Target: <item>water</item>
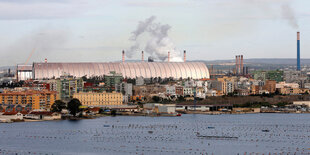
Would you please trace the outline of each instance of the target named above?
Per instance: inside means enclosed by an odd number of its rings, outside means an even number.
[[[60,121],[28,122],[5,124],[0,124],[0,154],[40,154],[44,155],[59,154],[167,154],[202,154],[215,155],[220,154],[224,155],[237,154],[243,155],[256,154],[262,155],[275,154],[310,154],[310,114],[247,114],[245,115],[183,115],[180,117],[136,117],[128,116],[104,117],[88,120],[69,121],[69,120]],[[196,136],[196,131],[205,136],[221,136],[238,137],[238,139],[216,138],[201,138]]]

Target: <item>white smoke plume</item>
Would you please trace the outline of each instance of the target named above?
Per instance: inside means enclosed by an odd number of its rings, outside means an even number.
[[[180,56],[180,51],[178,51],[168,35],[168,32],[171,28],[171,26],[166,24],[157,23],[155,22],[156,16],[152,16],[143,21],[140,21],[138,25],[136,30],[132,32],[132,35],[129,40],[133,42],[133,44],[126,52],[127,57],[131,58],[135,52],[144,51],[154,58],[159,60],[164,61],[167,59],[168,55],[168,51],[170,51],[170,61],[178,61],[178,62],[182,61],[181,54]],[[148,38],[145,40],[143,39]]]

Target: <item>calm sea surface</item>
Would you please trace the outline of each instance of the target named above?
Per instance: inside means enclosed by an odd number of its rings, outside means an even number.
[[[28,122],[5,124],[0,124],[0,154],[28,154],[47,155],[56,154],[152,154],[188,154],[231,155],[258,154],[262,155],[277,154],[310,154],[310,114],[256,114],[234,115],[188,115],[190,114],[179,117],[135,117],[129,116],[103,117],[95,119],[72,121],[66,120],[60,121]],[[204,136],[219,136],[219,138],[213,137],[202,137]],[[201,137],[197,137],[196,132],[200,133]]]

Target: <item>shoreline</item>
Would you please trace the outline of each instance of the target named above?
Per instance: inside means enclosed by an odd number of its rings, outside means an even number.
[[[217,112],[219,111],[214,112],[210,112],[192,111],[188,111],[184,112],[183,110],[182,114],[186,115],[186,114],[190,115],[192,114],[211,115],[233,115],[252,114],[294,114],[310,114],[310,112],[283,112],[279,111],[267,112]],[[0,122],[0,124],[3,123],[10,123],[29,122],[34,122],[53,121],[71,120],[73,121],[91,119],[96,119],[96,118],[112,116],[113,117],[112,115],[108,115],[100,114],[92,117],[82,118],[78,117],[74,118],[73,117],[69,118],[65,118],[52,120],[39,120],[29,119],[17,120],[13,120],[9,122]],[[146,117],[183,117],[170,114],[150,114],[136,113],[130,114],[127,113],[123,114],[118,114],[114,116],[128,116],[137,117],[141,116]]]

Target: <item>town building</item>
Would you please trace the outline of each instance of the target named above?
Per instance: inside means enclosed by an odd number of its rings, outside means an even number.
[[[123,97],[122,93],[112,92],[105,92],[101,93],[93,92],[81,92],[73,94],[73,98],[74,98],[78,99],[81,103],[81,104],[85,106],[96,107],[104,107],[110,105],[122,105],[123,103]]]
[[[167,85],[165,86],[166,90],[166,95],[169,96],[176,96],[176,90],[175,86],[171,86]]]
[[[77,79],[70,75],[63,75],[65,76],[60,76],[60,78],[58,79],[56,79],[56,83],[58,96],[59,96],[61,100],[68,101],[72,98],[73,94],[78,93],[82,91],[83,91],[83,87],[84,83],[82,78],[79,78]]]
[[[108,74],[104,75],[104,85],[106,89],[106,90],[110,92],[115,91],[115,85],[117,85],[121,83],[123,79],[123,77],[121,73],[117,73],[114,71],[112,71]]]
[[[262,89],[265,90],[266,90],[270,93],[275,93],[276,89],[276,81],[274,80],[266,80],[265,84]]]
[[[128,103],[130,99],[130,98],[133,94],[133,87],[132,83],[129,83],[123,82],[119,84],[116,84],[115,87],[115,91],[123,94],[124,100],[123,99],[124,103]]]
[[[308,80],[307,76],[300,71],[284,71],[284,79],[286,83],[298,83],[300,87],[300,88],[304,88],[305,87],[305,83],[309,82],[308,81]]]
[[[273,80],[279,82],[283,81],[284,75],[283,71],[275,70],[273,71],[254,71],[253,74],[254,79],[257,80],[264,81],[269,80]]]
[[[0,93],[0,103],[2,104],[15,105],[23,105],[21,106],[31,105],[31,106],[33,110],[38,109],[42,109],[49,110],[52,104],[58,99],[57,94],[55,91],[41,90],[40,91],[36,90],[4,90],[4,92],[2,93]]]

